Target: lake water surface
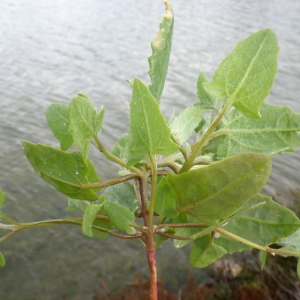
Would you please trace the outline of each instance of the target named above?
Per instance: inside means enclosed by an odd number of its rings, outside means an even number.
[[[46,122],[43,111],[53,102],[68,103],[80,91],[93,99],[96,107],[103,104],[106,110],[105,129],[101,135],[102,143],[109,149],[113,147],[119,136],[128,131],[131,89],[125,81],[137,77],[148,83],[148,57],[151,52],[150,43],[156,36],[159,23],[164,13],[164,6],[161,0],[73,0],[34,1],[30,0],[1,0],[0,6],[0,186],[9,196],[3,212],[17,220],[27,222],[50,218],[66,217],[73,214],[65,210],[68,200],[37,176],[22,153],[20,140],[24,139],[59,147]],[[300,2],[296,0],[258,0],[248,1],[226,0],[172,0],[175,16],[173,46],[168,76],[162,100],[162,109],[166,116],[170,116],[173,110],[179,111],[197,101],[195,84],[201,69],[211,78],[220,61],[233,49],[237,41],[262,28],[271,27],[277,33],[280,46],[279,69],[274,86],[266,102],[289,106],[300,113]],[[112,239],[94,240],[82,236],[80,228],[61,226],[20,233],[0,245],[0,250],[5,256],[7,266],[0,270],[0,299],[12,300],[51,299],[92,299],[92,295],[106,285],[113,290],[134,280],[134,273],[147,274],[147,265],[143,250],[139,243]],[[201,281],[205,281],[206,271],[187,268],[189,249],[175,250],[171,243],[167,243],[159,249],[158,257],[160,278],[171,288],[180,287],[186,280],[186,270]],[[300,186],[300,151],[275,158],[272,174],[264,193],[275,195],[279,190],[285,199],[289,200],[289,190]],[[92,150],[91,156],[102,180],[113,177],[118,170],[109,168],[109,162],[98,158],[96,150]]]

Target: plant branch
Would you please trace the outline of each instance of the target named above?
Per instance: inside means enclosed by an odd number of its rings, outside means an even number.
[[[154,156],[150,156],[151,176],[151,189],[150,204],[149,211],[148,230],[148,246],[147,250],[150,251],[155,251],[154,232],[153,226],[154,208],[156,194],[157,178],[157,168],[155,158]]]
[[[300,252],[287,251],[278,249],[273,249],[266,246],[262,246],[252,242],[248,240],[229,232],[221,228],[217,228],[214,230],[234,240],[244,244],[251,247],[252,248],[269,253],[273,255],[277,254],[283,256],[291,256],[300,257]]]
[[[192,147],[193,151],[191,155],[185,162],[183,166],[179,172],[179,174],[186,172],[193,166],[194,162],[200,151],[209,139],[211,136],[213,132],[223,117],[230,106],[231,105],[231,101],[227,101],[225,105],[220,113],[217,117],[212,123],[206,132],[201,140],[194,145]]]
[[[140,177],[139,175],[134,173],[135,174],[129,174],[121,177],[108,180],[101,182],[92,183],[81,185],[82,188],[87,189],[91,189],[102,188],[114,185],[131,180],[132,179],[138,178]]]
[[[137,174],[140,174],[140,170],[137,168],[133,166],[128,167],[125,162],[114,155],[104,147],[98,138],[97,135],[94,135],[94,140],[96,144],[95,146],[97,147],[99,151],[103,153],[107,157],[113,161],[127,169],[128,169]]]
[[[210,226],[204,223],[178,223],[174,224],[170,223],[171,224],[161,224],[157,225],[157,228],[166,228],[164,227],[171,228],[206,228]]]
[[[179,150],[184,158],[185,162],[188,158],[187,153],[185,151],[177,141],[173,135],[171,133],[171,137],[172,141],[180,147]]]

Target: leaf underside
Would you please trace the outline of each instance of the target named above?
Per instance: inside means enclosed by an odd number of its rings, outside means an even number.
[[[166,176],[168,184],[178,203],[177,211],[184,211],[190,213],[204,222],[210,224],[214,224],[219,220],[228,217],[260,191],[268,179],[271,168],[271,162],[270,157],[260,154],[255,154],[247,153],[220,161],[207,166],[178,175],[170,173]]]

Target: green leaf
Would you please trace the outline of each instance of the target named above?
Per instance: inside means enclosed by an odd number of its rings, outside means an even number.
[[[192,106],[187,108],[175,118],[171,125],[171,132],[174,137],[179,144],[182,145],[191,136],[195,129],[199,124],[202,119],[204,113],[204,109],[198,105],[196,104]]]
[[[193,267],[200,268],[204,268],[208,266],[214,262],[219,259],[227,253],[225,249],[220,246],[213,244],[210,239],[210,235],[205,235],[195,241],[191,251],[190,258],[190,263]]]
[[[208,109],[213,109],[217,107],[217,100],[209,94],[208,94],[204,88],[203,89],[202,83],[207,82],[209,81],[204,73],[205,72],[200,72],[197,82],[197,94],[201,108]]]
[[[0,190],[0,208],[3,206],[6,200],[6,193],[2,191],[1,187]]]
[[[46,110],[45,114],[48,124],[51,128],[55,137],[60,141],[60,146],[61,150],[65,151],[70,148],[73,143],[73,138],[71,133],[69,129],[69,125],[68,112],[69,106],[65,104],[61,104],[55,103],[49,106]]]
[[[92,228],[93,222],[97,214],[100,210],[103,205],[104,204],[93,204],[89,206],[88,206],[85,211],[84,213],[82,225],[82,231],[84,235],[91,237],[93,237],[93,232]]]
[[[175,217],[179,214],[176,210],[176,200],[167,183],[166,178],[162,178],[159,183],[157,189],[154,210],[160,217],[164,217],[173,218]]]
[[[116,185],[107,187],[105,191],[106,199],[113,202],[118,203],[123,206],[127,207],[130,211],[134,213],[140,208],[136,198],[136,194],[134,189],[132,185],[128,182],[124,182]]]
[[[207,93],[224,101],[228,101],[245,115],[252,118],[260,118],[259,107],[269,92],[273,84],[277,70],[277,61],[279,49],[276,34],[270,29],[264,29],[253,34],[244,40],[239,42],[235,48],[222,62],[215,72],[212,83],[203,83],[203,86]]]
[[[73,136],[74,144],[78,147],[82,154],[84,160],[86,161],[89,153],[91,140],[93,136],[94,137],[99,126],[99,121],[96,117],[96,110],[94,109],[92,101],[86,96],[80,95],[73,99],[72,100],[69,107],[69,113],[68,113],[70,125],[70,130]]]
[[[108,229],[108,230],[112,228],[114,226],[111,223],[103,220],[94,220],[93,223],[93,227],[96,227],[103,230],[104,229]],[[101,239],[105,239],[108,235],[109,237],[109,233],[104,231],[98,230],[94,228],[92,228],[92,231],[93,237],[97,237]]]
[[[0,251],[0,267],[4,267],[5,265],[5,260],[3,255]]]
[[[282,239],[278,242],[276,243],[280,246],[282,246],[281,250],[300,252],[300,229],[294,232],[294,233],[287,237]]]
[[[265,204],[242,215],[232,220],[222,228],[232,233],[259,245],[266,246],[277,242],[281,239],[290,235],[300,228],[300,221],[293,212],[277,203],[273,201],[271,197],[257,195],[239,209],[243,210],[256,204],[263,202],[265,202]]]
[[[97,111],[95,121],[95,132],[96,134],[100,132],[101,131],[102,131],[104,123],[104,120],[105,110],[103,106],[101,106]]]
[[[168,68],[170,55],[171,51],[172,39],[174,20],[173,12],[171,7],[169,3],[165,0],[166,12],[160,25],[160,29],[156,38],[151,44],[152,51],[152,55],[148,59],[150,67],[149,73],[151,80],[151,84],[149,85],[149,89],[155,99],[159,104],[161,95],[163,90]]]
[[[260,111],[261,115],[261,119],[253,119],[246,117],[235,108],[225,117],[219,130],[213,135],[217,137],[212,140],[210,145],[205,148],[203,153],[216,153],[218,158],[222,158],[237,155],[243,153],[250,152],[263,153],[269,155],[273,155],[287,151],[295,151],[300,144],[300,114],[293,112],[288,106],[277,106],[269,104],[262,104]],[[218,139],[218,143],[213,142]]]
[[[271,158],[262,154],[254,154],[249,153],[225,159],[219,162],[212,163],[208,166],[203,167],[178,175],[170,173],[166,176],[168,184],[179,204],[177,211],[184,211],[190,213],[202,221],[208,224],[215,224],[219,220],[228,217],[260,191],[268,179],[271,168]]]
[[[39,144],[33,144],[23,140],[22,145],[26,156],[38,175],[47,182],[54,186],[57,190],[71,198],[94,201],[98,199],[98,196],[93,189],[85,189],[84,185],[89,183],[100,182],[92,164],[88,161],[85,163],[80,152],[78,151],[68,153],[51,147]],[[94,181],[88,181],[91,177]]]
[[[265,269],[264,268],[267,256],[267,253],[263,251],[260,251],[259,255],[259,259],[261,264],[261,270]]]
[[[129,135],[130,134],[126,133],[119,139],[117,143],[113,148],[111,151],[112,154],[121,159],[125,161],[129,160],[128,159],[127,147],[126,147],[129,140]]]
[[[159,106],[146,86],[139,79],[135,78],[133,86],[133,91],[132,100],[130,104],[130,147],[129,147],[131,155],[140,157],[140,159],[147,159],[151,155],[158,154],[167,155],[176,152],[180,147],[172,142],[170,134],[170,130],[160,110]]]
[[[87,204],[80,200],[74,199],[69,198],[68,201],[68,205],[67,210],[78,210],[85,211],[88,206]]]
[[[297,266],[297,275],[300,280],[300,259],[298,259]]]
[[[110,201],[106,201],[104,205],[104,210],[110,221],[117,229],[121,230],[125,230],[129,229],[129,225],[133,224],[135,220],[135,217],[133,213],[127,208],[126,207],[114,202]]]

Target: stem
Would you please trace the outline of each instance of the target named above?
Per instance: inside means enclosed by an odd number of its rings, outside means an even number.
[[[157,300],[158,295],[157,284],[157,279],[156,256],[156,247],[154,239],[154,228],[153,226],[154,208],[156,194],[157,176],[157,168],[155,158],[154,156],[150,156],[150,163],[152,176],[151,181],[151,193],[150,200],[149,215],[148,224],[147,247],[147,254],[150,276],[150,300]]]
[[[157,276],[156,259],[156,250],[147,252],[147,255],[149,268],[150,274],[150,300],[157,300],[158,295],[157,284]]]
[[[94,136],[94,142],[96,143],[96,147],[105,155],[110,159],[115,162],[127,169],[128,169],[135,173],[140,174],[140,170],[135,167],[132,166],[128,167],[125,162],[120,159],[107,150],[102,144],[99,140],[97,136],[95,134]]]
[[[212,123],[200,141],[194,145],[194,149],[190,157],[185,162],[179,173],[180,174],[186,172],[192,167],[194,162],[200,151],[211,136],[211,135],[225,114],[227,110],[230,106],[231,105],[231,101],[227,101],[221,112],[217,117]]]
[[[153,225],[154,207],[156,194],[157,176],[157,169],[155,159],[152,155],[150,158],[151,171],[152,175],[151,180],[151,189],[150,204],[149,211],[148,230],[148,241],[149,243],[147,249],[149,251],[153,251],[155,250],[154,233]]]

